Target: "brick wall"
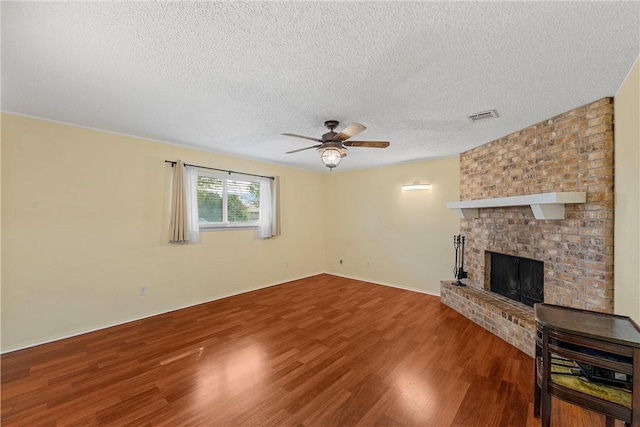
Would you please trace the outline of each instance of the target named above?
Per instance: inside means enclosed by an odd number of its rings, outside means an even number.
[[[485,250],[544,261],[545,302],[606,312],[613,312],[613,233],[614,207],[613,174],[613,98],[604,98],[589,104],[572,110],[461,154],[460,194],[462,200],[469,200],[560,191],[584,191],[587,195],[587,204],[566,204],[565,220],[535,220],[529,207],[489,208],[480,210],[479,218],[461,221],[461,233],[467,237],[465,265],[469,272],[469,285],[483,288],[488,287]]]

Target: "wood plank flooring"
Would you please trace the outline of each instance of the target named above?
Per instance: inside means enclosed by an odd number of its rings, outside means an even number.
[[[319,275],[84,335],[2,355],[1,425],[262,426],[540,426],[540,420],[533,417],[533,359],[441,304],[436,297],[328,275]],[[553,426],[604,426],[602,416],[554,401]]]

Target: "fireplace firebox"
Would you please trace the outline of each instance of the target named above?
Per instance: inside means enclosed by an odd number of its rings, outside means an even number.
[[[490,290],[504,296],[532,307],[535,303],[544,302],[544,289],[543,285],[544,277],[544,264],[540,261],[497,253],[490,252],[490,273],[489,278]]]

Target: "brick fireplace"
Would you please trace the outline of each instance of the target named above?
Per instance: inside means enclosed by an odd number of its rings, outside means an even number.
[[[472,291],[479,291],[481,296],[489,286],[488,252],[493,252],[536,260],[544,262],[544,302],[604,312],[613,312],[613,235],[614,231],[613,98],[603,98],[460,154],[460,201],[553,192],[586,192],[586,204],[566,204],[564,220],[536,220],[528,206],[480,209],[478,218],[461,220],[460,232],[468,238],[464,264],[469,273],[468,284]],[[451,289],[443,285],[442,301],[452,307],[464,303],[454,301]],[[497,317],[509,320],[509,314],[495,313]],[[474,297],[463,297],[467,306],[470,299],[477,298],[476,292]],[[523,319],[521,323],[530,323],[529,319]]]

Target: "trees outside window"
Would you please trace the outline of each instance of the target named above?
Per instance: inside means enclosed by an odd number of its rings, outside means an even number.
[[[211,228],[257,226],[259,219],[260,193],[260,182],[247,179],[238,180],[215,174],[199,173],[197,190],[198,202],[198,216],[201,229]]]

